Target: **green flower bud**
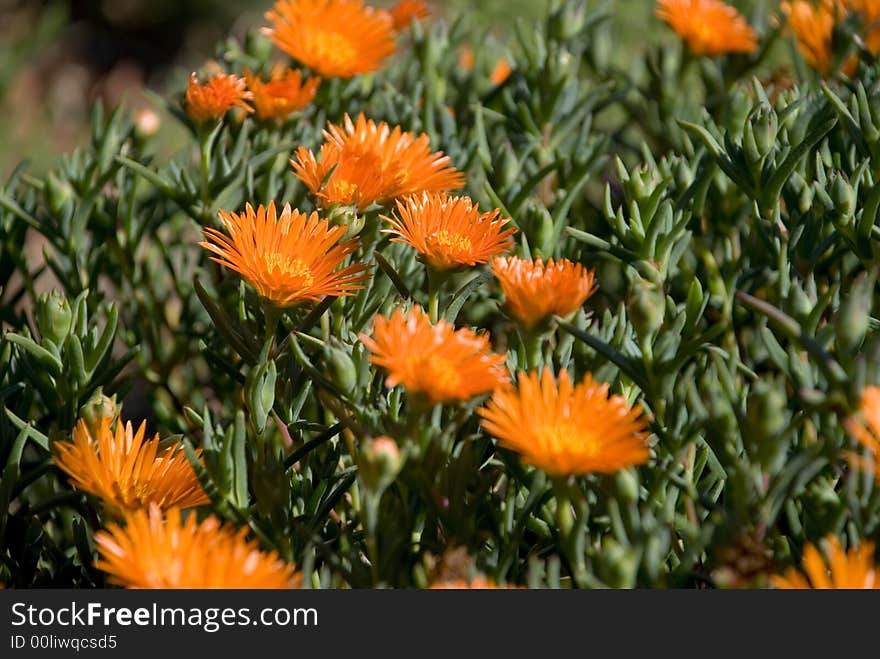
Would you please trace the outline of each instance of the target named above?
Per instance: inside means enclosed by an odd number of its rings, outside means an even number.
[[[776,113],[770,107],[761,107],[755,116],[753,124],[753,130],[754,138],[758,153],[763,157],[770,153],[776,141],[778,129],[778,122]]]
[[[62,295],[53,290],[50,294],[42,294],[38,299],[35,310],[35,317],[38,329],[42,337],[50,341],[57,346],[61,347],[71,330],[73,316],[71,308],[66,298]]]
[[[404,461],[397,444],[394,440],[387,437],[379,437],[368,441],[362,448],[358,455],[358,468],[360,476],[365,486],[375,492],[380,492],[387,488],[394,480],[402,467]]]
[[[54,172],[50,172],[46,179],[46,191],[50,210],[56,214],[61,214],[65,208],[73,200],[74,191],[68,180],[59,178]]]
[[[617,472],[614,476],[615,489],[619,501],[626,503],[632,503],[638,501],[639,497],[639,479],[636,471],[632,469],[625,469]]]
[[[355,390],[358,379],[357,369],[353,360],[349,352],[340,347],[335,341],[327,344],[325,351],[325,362],[329,375],[330,380],[338,387],[340,391],[346,394],[350,394]]]
[[[639,564],[639,552],[631,547],[625,548],[613,538],[609,538],[603,541],[601,551],[601,559],[599,563],[599,576],[606,585],[617,589],[634,587]]]
[[[254,424],[261,433],[264,429],[275,402],[275,388],[277,377],[277,371],[274,361],[269,361],[265,364],[259,365],[251,370],[246,379],[245,388],[245,394],[248,406],[251,412]]]
[[[628,310],[630,320],[640,338],[649,337],[658,331],[664,320],[666,303],[663,289],[657,284],[638,277],[631,282]]]
[[[775,473],[783,464],[790,441],[782,434],[789,421],[788,403],[784,385],[772,382],[758,381],[752,388],[747,399],[746,410],[747,433],[744,438],[745,449],[750,458],[770,473]]]
[[[856,207],[856,194],[852,186],[847,182],[841,174],[832,175],[830,190],[830,195],[836,211],[843,224],[848,224],[852,218]]]
[[[86,403],[79,409],[79,418],[84,421],[92,437],[97,437],[102,418],[115,418],[118,412],[115,393],[112,397],[106,396],[103,392],[102,387],[98,387]]]
[[[854,283],[852,288],[840,306],[835,318],[835,334],[839,350],[845,354],[851,354],[856,351],[861,344],[868,330],[875,282],[873,277],[869,278],[863,272]]]

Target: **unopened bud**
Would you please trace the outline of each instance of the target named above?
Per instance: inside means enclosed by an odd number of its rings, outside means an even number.
[[[328,344],[325,353],[325,362],[329,373],[330,379],[338,388],[342,393],[349,394],[355,390],[357,383],[357,370],[354,362],[349,352],[337,345],[332,344]]]
[[[154,136],[159,130],[161,126],[161,120],[158,114],[151,109],[142,109],[135,114],[134,123],[135,133],[137,137],[144,139]]]
[[[787,398],[783,385],[770,382],[759,381],[754,384],[749,394],[746,407],[747,431],[744,440],[746,450],[750,458],[772,474],[782,465],[788,448],[788,442],[782,433],[788,422]]]
[[[59,347],[63,344],[71,329],[73,315],[70,305],[65,297],[53,290],[50,294],[42,294],[38,299],[35,310],[35,319],[41,336]]]
[[[379,437],[369,441],[361,450],[358,457],[358,465],[359,473],[366,487],[374,491],[381,491],[388,487],[394,480],[402,467],[403,459],[397,444],[393,439],[386,437]]]
[[[843,224],[848,224],[852,218],[856,207],[856,195],[854,189],[842,175],[838,174],[832,176],[830,195],[835,208]]]
[[[846,354],[851,354],[860,346],[868,330],[873,298],[873,291],[875,284],[875,278],[862,273],[857,279],[846,297],[841,304],[835,319],[835,334],[839,350]]]
[[[69,181],[61,178],[52,171],[47,175],[46,182],[46,190],[49,207],[52,212],[56,214],[60,214],[72,199],[74,194],[74,191]]]
[[[638,277],[631,283],[628,311],[630,320],[640,338],[648,337],[654,334],[662,325],[665,315],[665,308],[666,304],[664,291],[660,285]]]
[[[98,387],[86,403],[80,409],[79,416],[85,423],[92,437],[97,437],[101,422],[105,418],[114,419],[117,414],[116,396],[108,397],[103,392],[102,387]]]

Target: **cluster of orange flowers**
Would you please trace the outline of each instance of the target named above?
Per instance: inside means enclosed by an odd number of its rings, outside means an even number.
[[[880,50],[880,0],[785,0],[780,7],[796,39],[799,51],[808,64],[823,75],[830,75],[834,53],[833,32],[848,16],[857,15],[863,28],[862,41],[869,52],[876,55]],[[759,49],[758,36],[745,19],[731,6],[721,0],[658,0],[656,12],[687,44],[691,52],[697,55],[713,56],[729,53],[753,53]],[[855,65],[854,55],[843,63],[842,72],[851,73]]]
[[[489,264],[504,294],[506,311],[526,335],[544,332],[554,317],[567,317],[579,310],[596,290],[595,273],[578,263],[504,256],[514,245],[515,225],[497,209],[483,213],[471,198],[448,193],[463,187],[466,179],[442,152],[431,152],[429,138],[359,116],[328,127],[318,155],[301,146],[291,161],[295,175],[309,188],[318,207],[351,206],[353,214],[379,205],[391,241],[411,246],[433,275]],[[371,353],[371,362],[387,371],[386,387],[403,386],[416,405],[452,405],[489,394],[489,400],[477,410],[483,429],[528,463],[558,478],[579,474],[610,473],[649,461],[648,415],[589,374],[574,383],[566,370],[519,371],[513,384],[504,354],[493,353],[489,334],[451,325],[416,305],[374,317],[372,334],[358,337]],[[182,515],[180,510],[209,502],[182,447],[160,448],[159,437],[146,441],[143,423],[135,434],[131,425],[105,417],[92,427],[80,420],[70,442],[57,443],[56,460],[78,488],[103,498],[109,511],[126,521],[98,534],[99,564],[115,583],[133,587],[288,587],[298,582],[294,568],[246,539],[247,529],[237,531],[211,516],[198,523],[196,514]],[[219,211],[224,230],[206,226],[201,244],[216,262],[238,274],[269,304],[281,310],[331,297],[355,295],[369,275],[366,263],[345,263],[360,250],[357,237],[342,241],[352,227],[332,224],[315,212],[308,214],[271,202],[239,213]],[[421,2],[402,2],[390,11],[373,10],[358,0],[279,0],[267,16],[274,26],[266,30],[278,47],[322,77],[347,77],[376,70],[395,49],[394,34],[426,13]],[[220,73],[202,86],[193,77],[186,94],[186,107],[194,121],[218,120],[234,106],[255,112],[259,119],[281,119],[312,101],[318,84],[316,76],[304,82],[300,71],[276,69],[267,83],[248,70],[242,79]],[[683,37],[696,55],[754,51],[758,38],[738,12],[718,0],[659,0],[657,13]],[[816,547],[804,550],[807,578],[793,570],[772,580],[777,587],[873,585],[873,546],[865,545],[846,554],[832,535],[830,542],[831,579]],[[866,390],[863,421],[850,420],[848,428],[876,457],[880,449],[880,388]],[[880,3],[839,0],[848,8],[870,17]],[[802,14],[795,1],[783,6],[796,32]],[[481,579],[470,587],[492,587]]]

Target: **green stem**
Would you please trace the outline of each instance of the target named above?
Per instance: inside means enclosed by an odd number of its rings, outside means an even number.
[[[525,359],[526,371],[530,372],[535,370],[539,370],[543,365],[543,356],[542,351],[544,335],[540,332],[525,329],[521,331],[520,336],[525,355]]]
[[[556,519],[563,553],[567,559],[572,571],[572,579],[579,588],[589,587],[591,583],[586,567],[583,549],[580,545],[578,535],[583,532],[582,526],[578,523],[578,514],[584,518],[586,514],[584,501],[576,502],[572,501],[573,488],[567,478],[561,477],[553,479],[553,489],[557,504],[556,511]]]
[[[212,131],[207,129],[207,127],[202,127],[199,131],[200,165],[201,166],[200,177],[200,196],[206,213],[207,212],[210,200],[210,166],[212,154]]]
[[[282,310],[268,303],[264,303],[264,315],[266,323],[264,338],[264,345],[272,341],[274,344],[278,322],[282,314]]]
[[[429,316],[431,323],[437,323],[439,319],[439,302],[441,290],[448,276],[447,272],[428,266],[427,276],[429,304],[428,309]]]
[[[379,505],[381,498],[381,492],[377,492],[365,487],[363,499],[364,505],[364,525],[366,533],[367,553],[371,568],[371,574],[374,587],[378,585],[380,580],[379,562],[378,539],[377,535],[379,512]]]

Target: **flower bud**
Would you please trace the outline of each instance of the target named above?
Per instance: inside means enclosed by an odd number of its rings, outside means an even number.
[[[37,301],[35,312],[36,323],[42,337],[59,347],[63,344],[71,329],[73,316],[71,308],[66,298],[62,295],[53,290],[50,294],[42,294]]]
[[[151,109],[146,108],[137,112],[134,118],[134,124],[135,134],[138,138],[145,139],[149,138],[157,134],[161,126],[161,120],[158,114]]]
[[[357,369],[350,353],[342,348],[335,342],[328,343],[325,352],[325,362],[331,382],[335,384],[341,392],[348,394],[352,393],[356,387],[358,378]]]
[[[762,106],[757,112],[753,122],[753,133],[756,146],[759,154],[763,157],[770,153],[776,141],[778,128],[778,122],[776,113],[770,108]]]
[[[617,589],[634,587],[639,564],[639,551],[631,547],[626,548],[613,538],[608,538],[602,542],[601,559],[599,566],[599,576],[609,587]]]
[[[360,476],[366,487],[376,492],[382,491],[394,481],[403,464],[403,459],[397,444],[393,439],[386,437],[378,437],[367,442],[362,448],[358,456],[358,467]]]
[[[107,418],[114,419],[117,414],[116,396],[108,397],[103,392],[102,387],[98,387],[86,403],[79,409],[79,416],[86,424],[92,437],[97,437],[99,429],[102,419]]]
[[[632,469],[624,469],[617,472],[614,476],[615,487],[618,500],[622,502],[629,503],[636,502],[639,497],[639,481],[637,473]]]
[[[69,181],[58,177],[54,172],[49,172],[46,179],[46,191],[50,210],[56,214],[61,214],[66,206],[70,203],[74,195],[74,191]]]
[[[789,418],[787,398],[783,385],[771,382],[758,381],[753,386],[747,399],[746,410],[747,432],[744,438],[745,449],[751,459],[772,474],[781,467],[788,449],[788,441],[783,434]]]
[[[658,331],[664,320],[666,303],[663,288],[655,283],[638,277],[631,283],[628,309],[629,317],[639,337],[643,338],[651,336]]]
[[[835,319],[835,332],[838,348],[843,354],[851,354],[856,351],[861,344],[868,330],[875,282],[873,277],[868,278],[864,272],[857,279],[846,297],[841,304]]]
[[[830,192],[830,196],[840,219],[843,224],[848,224],[852,218],[856,207],[856,195],[854,189],[841,174],[832,175]]]

